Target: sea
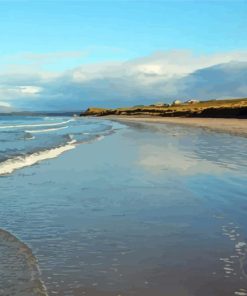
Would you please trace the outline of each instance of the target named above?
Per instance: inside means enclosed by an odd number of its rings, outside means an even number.
[[[8,174],[22,167],[31,165],[48,158],[54,158],[64,152],[74,148],[76,143],[80,143],[97,140],[112,132],[113,128],[111,124],[104,122],[100,122],[77,120],[68,117],[14,116],[0,116],[0,175]]]
[[[172,124],[165,124],[120,122],[105,119],[58,116],[6,116],[0,116],[0,295],[22,296],[39,295],[82,296],[214,296],[247,295],[247,137],[204,129]]]

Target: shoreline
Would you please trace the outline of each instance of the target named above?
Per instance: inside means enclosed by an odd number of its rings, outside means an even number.
[[[101,141],[96,141],[92,144],[80,145],[54,159],[29,167],[2,179],[1,203],[2,207],[1,223],[4,228],[10,230],[34,250],[49,295],[91,295],[95,296],[134,295],[142,296],[171,294],[185,296],[195,294],[203,287],[203,296],[215,293],[219,296],[229,296],[243,288],[247,289],[244,280],[239,278],[242,274],[235,247],[244,242],[245,219],[244,200],[246,174],[245,157],[246,153],[245,148],[246,138],[237,137],[233,139],[220,134],[205,133],[200,130],[180,129],[174,125],[159,125],[157,129],[151,124],[129,124],[130,128],[124,127]],[[13,260],[4,266],[11,271],[20,262],[15,260],[16,248],[11,250]],[[226,274],[227,263],[219,258],[232,261],[232,273]],[[232,230],[236,230],[236,241],[229,240]],[[10,292],[2,295],[25,296],[30,295]],[[21,261],[18,270],[25,270]],[[104,118],[99,118],[98,125],[102,124]],[[215,145],[210,144],[216,138]],[[243,248],[237,249],[242,252]]]
[[[1,295],[15,295],[26,296],[30,295],[43,296],[48,296],[46,288],[44,283],[41,278],[41,273],[39,267],[38,262],[32,251],[25,243],[21,241],[14,235],[8,231],[0,228],[0,267],[1,265],[0,272],[1,277],[0,282],[0,289]],[[7,280],[11,280],[12,283],[11,286],[4,286]],[[23,279],[20,282],[19,278]]]
[[[247,119],[219,118],[202,118],[168,117],[156,117],[148,116],[144,117],[140,116],[126,116],[111,115],[103,117],[106,119],[113,120],[124,122],[135,122],[144,123],[173,124],[184,125],[194,127],[205,128],[209,129],[213,131],[221,132],[225,132],[241,136],[247,137]]]

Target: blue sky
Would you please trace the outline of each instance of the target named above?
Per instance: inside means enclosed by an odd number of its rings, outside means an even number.
[[[232,50],[246,49],[247,7],[247,1],[208,1],[202,2],[198,1],[61,1],[1,1],[0,18],[0,34],[1,54],[9,54],[23,52],[32,52],[36,53],[74,51],[88,51],[93,53],[81,61],[88,62],[115,59],[127,59],[146,55],[155,51],[173,49],[190,49],[199,53],[204,52],[216,52]]]
[[[27,68],[37,67],[37,71],[63,72],[85,65],[120,62],[135,60],[144,57],[152,56],[156,52],[189,51],[196,55],[207,56],[225,53],[246,52],[247,48],[247,1],[120,1],[0,1],[0,63],[2,74],[21,68],[17,72],[24,71],[28,72]],[[33,84],[27,81],[27,85]]]

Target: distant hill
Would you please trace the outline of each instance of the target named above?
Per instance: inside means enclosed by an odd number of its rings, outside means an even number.
[[[247,118],[247,98],[242,98],[240,99],[214,100],[211,100],[192,103],[187,102],[181,102],[181,103],[168,106],[148,106],[138,107],[120,108],[114,109],[94,108],[90,108],[80,114],[82,116],[102,116],[113,115],[136,116],[152,116],[175,117],[197,117],[220,118]]]
[[[5,113],[3,114],[8,113],[10,113],[14,111],[15,110],[11,107],[7,107],[7,106],[0,105],[0,113]]]
[[[5,112],[0,110],[0,115],[7,115],[24,116],[68,116],[79,115],[79,112],[75,111],[67,111],[69,112],[61,111],[56,111],[58,112],[52,111],[14,111],[6,110]]]

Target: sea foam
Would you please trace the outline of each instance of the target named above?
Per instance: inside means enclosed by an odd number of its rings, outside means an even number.
[[[54,131],[60,130],[68,128],[68,126],[63,126],[65,127],[51,128],[47,129],[35,130],[25,130],[25,132],[30,133],[44,133]]]
[[[62,125],[68,123],[72,121],[74,121],[74,119],[68,119],[70,120],[54,123],[50,123],[34,124],[29,125],[31,124],[11,125],[4,125],[0,126],[0,129],[8,129],[13,128],[32,127],[55,126]]]
[[[14,171],[21,168],[33,165],[43,160],[54,158],[67,151],[74,149],[75,147],[76,140],[72,140],[65,145],[60,147],[55,148],[38,152],[25,156],[20,156],[9,159],[1,163],[0,164],[0,175],[5,175],[10,174]]]

